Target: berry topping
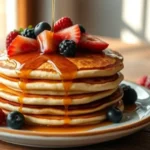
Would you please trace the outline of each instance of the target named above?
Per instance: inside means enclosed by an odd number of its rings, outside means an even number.
[[[5,116],[4,112],[0,109],[0,126],[5,120]]]
[[[21,113],[17,111],[12,111],[14,112],[9,113],[7,116],[6,122],[8,127],[9,127],[13,129],[21,129],[23,127],[25,120],[25,119],[22,113]]]
[[[118,123],[122,120],[123,114],[117,107],[111,107],[107,112],[107,119],[110,121],[114,123]]]
[[[103,50],[107,48],[108,46],[108,44],[101,40],[98,36],[94,36],[86,34],[82,34],[81,40],[80,41],[79,46],[81,49],[88,50],[94,52],[98,52]]]
[[[21,35],[27,37],[35,39],[36,37],[34,33],[34,28],[30,29],[31,28],[26,28],[22,33],[21,31]]]
[[[7,35],[6,40],[6,46],[7,50],[8,48],[11,43],[16,37],[18,34],[19,36],[19,32],[17,31],[12,31]]]
[[[144,76],[140,78],[137,80],[137,82],[138,84],[147,88],[150,89],[150,77],[148,76]]]
[[[68,57],[75,57],[76,53],[77,46],[75,42],[71,40],[66,40],[62,41],[59,45],[59,51],[61,55]]]
[[[56,50],[53,36],[55,34],[53,32],[45,30],[46,31],[44,31],[37,36],[37,40],[39,41],[40,45],[40,51],[43,53],[51,53],[55,51]]]
[[[135,90],[129,86],[124,84],[122,84],[121,87],[123,90],[124,94],[123,98],[122,98],[125,105],[130,105],[134,104],[137,99],[137,94]]]
[[[46,22],[41,22],[35,26],[34,32],[37,37],[41,32],[43,32],[45,30],[49,30],[50,31],[51,30],[51,26]]]
[[[73,25],[73,24],[70,18],[66,17],[64,17],[62,18],[57,21],[56,22],[54,25],[54,32],[56,32],[69,27]]]
[[[37,41],[38,40],[33,39],[18,35],[12,42],[8,48],[8,55],[11,56],[16,55],[22,53],[30,52],[34,51],[39,50],[39,45]]]
[[[81,36],[81,34],[80,29],[78,25],[73,25],[75,26],[72,26],[68,28],[62,30],[55,33],[54,34],[54,39],[59,43],[63,41],[64,40],[72,40],[76,43],[79,43]]]
[[[142,85],[140,86],[145,86],[146,82],[148,78],[148,76],[144,76],[142,77],[137,80],[137,84]]]
[[[79,26],[81,33],[85,33],[86,32],[85,28],[81,25],[79,25]]]

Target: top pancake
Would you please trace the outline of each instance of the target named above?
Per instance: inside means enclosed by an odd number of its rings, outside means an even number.
[[[73,58],[69,58],[58,55],[53,54],[49,55],[41,55],[39,52],[20,54],[22,55],[17,55],[10,58],[6,58],[6,56],[4,60],[1,56],[0,61],[0,73],[11,77],[24,78],[41,79],[62,80],[71,80],[77,78],[87,78],[92,77],[109,76],[113,75],[120,71],[123,67],[123,62],[122,64],[123,59],[121,55],[120,54],[110,50],[107,49],[101,53],[83,53],[77,54],[77,56]]]

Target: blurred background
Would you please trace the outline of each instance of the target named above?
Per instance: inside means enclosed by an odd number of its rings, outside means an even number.
[[[82,24],[86,29],[89,33],[97,35],[109,37],[118,38],[125,42],[129,43],[146,42],[150,42],[150,0],[56,0],[56,20],[63,16],[71,17],[74,23]],[[51,23],[51,0],[0,0],[0,16],[1,20],[0,27],[0,48],[3,48],[5,45],[5,37],[8,32],[14,29],[18,29],[21,27],[26,27],[29,25],[35,25],[39,22],[44,20]]]

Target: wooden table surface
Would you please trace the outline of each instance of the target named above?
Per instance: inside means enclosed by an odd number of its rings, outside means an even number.
[[[148,44],[141,43],[135,44],[128,44],[124,43],[117,39],[106,38],[102,38],[109,43],[111,48],[120,52],[124,57],[124,61],[125,67],[123,71],[122,71],[124,75],[126,80],[130,80],[131,81],[136,82],[137,78],[144,75],[150,75],[150,45]],[[98,149],[107,150],[150,150],[150,126],[134,134],[117,140],[99,144],[93,145],[87,147],[71,148],[67,150],[77,150],[75,149],[82,150],[100,150]],[[42,150],[42,148],[33,148],[22,146],[21,146],[10,144],[0,141],[0,150]],[[55,150],[53,149],[48,149],[51,150]],[[63,149],[61,150],[65,150],[67,149]]]

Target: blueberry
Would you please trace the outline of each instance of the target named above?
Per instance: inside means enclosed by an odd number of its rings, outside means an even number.
[[[77,46],[75,42],[72,40],[66,40],[62,41],[59,45],[59,50],[60,54],[66,57],[75,57],[76,53]]]
[[[25,120],[24,115],[21,113],[17,111],[12,111],[14,112],[10,112],[7,116],[6,123],[7,121],[7,126],[13,129],[21,129],[23,127]]]
[[[137,94],[135,90],[129,86],[125,84],[123,84],[119,87],[121,87],[124,93],[124,95],[122,99],[125,105],[131,105],[135,103],[137,99]]]
[[[51,30],[51,26],[46,22],[41,22],[39,23],[35,26],[34,33],[37,37],[41,32],[43,32],[45,30]]]
[[[112,107],[108,109],[107,114],[107,119],[112,122],[114,123],[118,123],[122,120],[123,114],[117,107]]]
[[[85,33],[86,32],[85,28],[81,25],[79,25],[79,26],[81,33]]]

